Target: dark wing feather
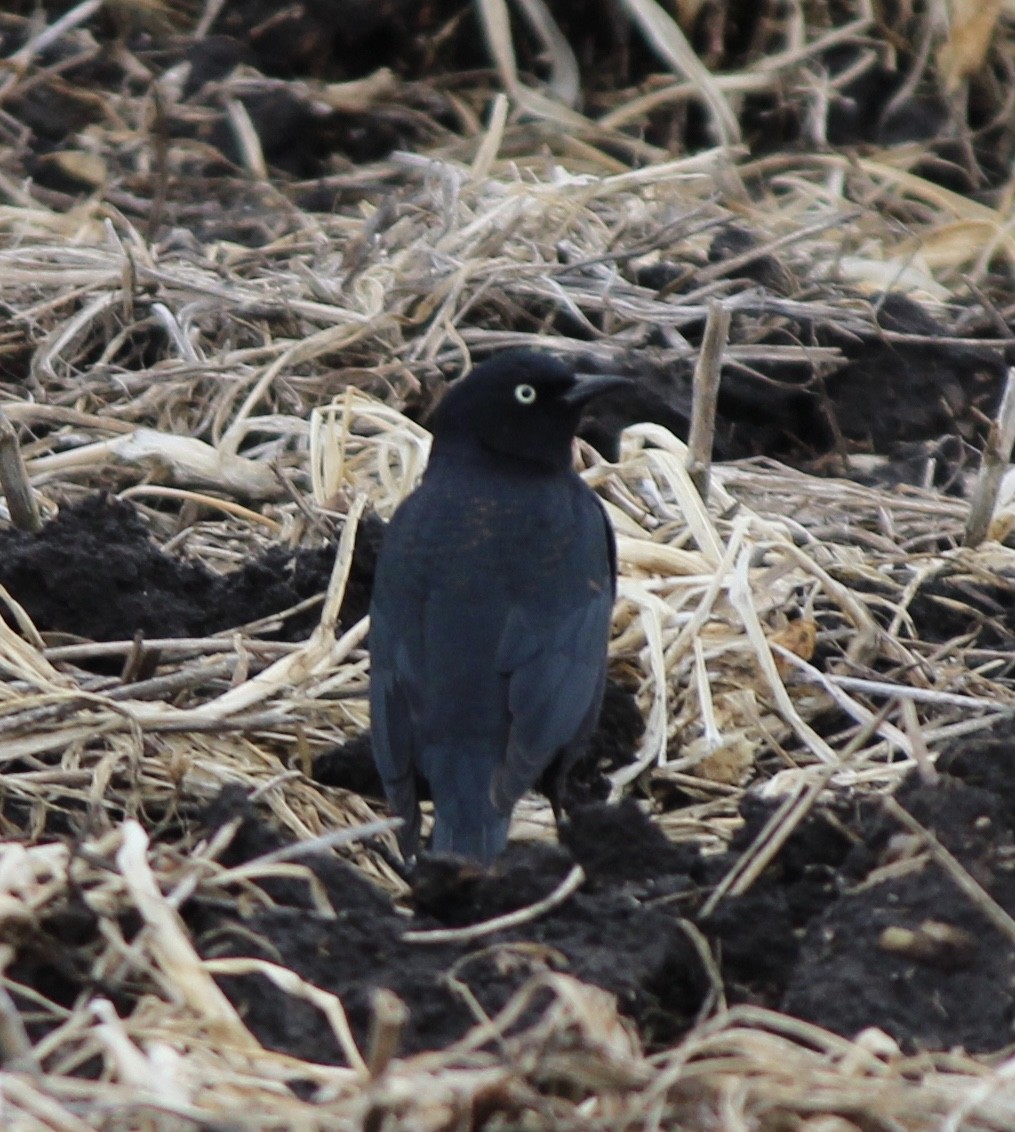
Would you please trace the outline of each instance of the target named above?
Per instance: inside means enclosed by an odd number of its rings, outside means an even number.
[[[566,572],[566,596],[553,610],[514,605],[507,616],[496,667],[508,678],[508,704],[511,726],[505,760],[492,784],[495,804],[502,809],[512,806],[529,789],[564,749],[582,743],[595,724],[605,682],[606,656],[615,587],[615,551],[611,527],[599,502],[590,494],[583,512],[582,536],[576,539],[574,570]]]
[[[397,834],[405,856],[414,855],[419,838],[420,816],[416,778],[417,751],[413,723],[414,666],[410,655],[411,641],[397,615],[398,603],[394,596],[383,592],[383,582],[379,577],[371,608],[369,643],[371,662],[370,699],[371,715],[371,739],[374,757],[391,809],[405,823]]]

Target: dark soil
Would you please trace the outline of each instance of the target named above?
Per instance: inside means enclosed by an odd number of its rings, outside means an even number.
[[[98,494],[64,509],[35,536],[13,529],[0,530],[0,582],[14,594],[40,630],[74,635],[97,641],[131,640],[138,631],[148,637],[202,637],[281,613],[326,590],[334,562],[335,546],[289,551],[277,546],[231,573],[218,576],[202,565],[164,554],[150,538],[143,520],[132,506]],[[361,526],[339,623],[348,628],[366,614],[374,565],[384,523],[369,514]],[[280,626],[263,633],[266,640],[303,640],[318,622],[321,610],[314,606],[284,618]]]
[[[277,906],[235,921],[233,913],[195,901],[186,914],[206,953],[278,957],[308,980],[343,996],[359,1039],[367,1033],[370,989],[383,985],[396,991],[411,1008],[404,1040],[407,1051],[439,1047],[457,1039],[474,1020],[448,974],[466,986],[490,1015],[536,970],[557,968],[612,991],[650,1045],[670,1043],[691,1025],[709,990],[708,977],[682,923],[696,923],[719,961],[727,1000],[774,1007],[851,1037],[868,1026],[880,1027],[908,1050],[963,1047],[984,1053],[1011,1043],[1015,1016],[1010,990],[1015,974],[1015,946],[875,799],[835,797],[806,820],[751,890],[701,919],[698,913],[713,884],[726,873],[769,815],[769,807],[747,797],[744,830],[729,852],[710,858],[668,842],[634,803],[578,809],[562,834],[562,846],[513,844],[490,874],[448,859],[424,857],[413,880],[413,918],[408,921],[353,871],[335,860],[311,862],[338,915],[326,920],[288,884],[270,890]],[[941,780],[930,786],[911,776],[897,794],[898,801],[953,854],[1004,909],[1015,914],[1015,731],[1011,723],[943,758]],[[265,1043],[297,1053],[341,1060],[327,1027],[310,1008],[295,1012],[291,999],[259,977],[228,980],[227,990]],[[427,944],[404,941],[405,930],[474,923],[532,903],[552,891],[576,860],[589,879],[569,901],[532,923],[469,943]],[[275,838],[251,810],[230,853],[236,863],[274,846]],[[223,817],[244,810],[241,798],[225,804]]]
[[[464,989],[492,1016],[533,973],[558,969],[613,992],[650,1047],[670,1044],[691,1026],[709,991],[709,980],[684,924],[697,925],[719,962],[727,1002],[767,1005],[852,1037],[865,1027],[880,1027],[908,1050],[962,1047],[979,1053],[1000,1050],[1012,1041],[1015,946],[874,800],[839,798],[812,815],[747,894],[724,902],[705,920],[698,914],[712,884],[735,862],[739,847],[715,859],[667,842],[634,803],[579,809],[564,832],[563,845],[514,844],[490,874],[446,858],[422,858],[415,878],[410,919],[352,868],[332,857],[308,859],[335,912],[323,916],[305,889],[289,880],[261,882],[273,904],[194,897],[183,910],[186,922],[204,956],[248,956],[282,964],[317,986],[340,995],[359,1043],[366,1043],[374,988],[392,988],[410,1008],[402,1048],[406,1052],[446,1047],[475,1023]],[[898,794],[903,806],[954,854],[1003,908],[1014,914],[1013,837],[1015,764],[1011,727],[965,749],[933,787],[911,779]],[[82,908],[53,910],[17,939],[9,977],[68,1007],[84,986],[127,1004],[141,988],[117,983],[96,988],[89,980],[89,959],[98,945],[96,922]],[[341,1063],[342,1054],[323,1016],[257,975],[221,979],[227,993],[265,1045],[311,1060]],[[526,925],[465,942],[408,942],[405,931],[479,922],[540,900],[562,880],[576,860],[589,879],[565,904]],[[245,819],[223,862],[237,865],[283,844],[268,822],[238,791],[226,791],[205,813],[190,815],[188,832],[197,838],[239,814]],[[761,808],[750,814],[742,840],[746,842],[767,815]]]

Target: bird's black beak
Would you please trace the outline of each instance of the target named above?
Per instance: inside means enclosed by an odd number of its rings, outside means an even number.
[[[629,378],[614,374],[605,374],[577,373],[575,377],[575,385],[560,397],[568,405],[581,406],[601,395],[634,384]]]

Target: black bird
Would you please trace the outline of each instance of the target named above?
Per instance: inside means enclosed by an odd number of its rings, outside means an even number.
[[[372,739],[374,755],[391,807],[404,821],[399,842],[407,859],[417,850],[420,826],[417,775],[426,780],[436,809],[431,848],[489,863],[506,845],[512,808],[526,790],[539,783],[560,816],[562,782],[597,721],[605,685],[608,637],[616,585],[615,542],[604,508],[573,468],[572,442],[586,402],[627,382],[613,375],[579,375],[547,355],[517,349],[488,360],[450,387],[432,417],[433,449],[420,487],[399,506],[384,535],[375,575],[370,626]]]

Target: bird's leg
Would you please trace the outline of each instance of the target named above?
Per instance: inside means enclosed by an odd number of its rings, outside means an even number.
[[[403,858],[399,855],[394,854],[381,837],[371,837],[361,842],[366,848],[374,852],[399,878],[410,884],[416,868],[417,859],[415,855],[408,858]]]
[[[546,774],[542,788],[551,805],[557,827],[568,820],[567,809],[567,775],[563,758],[556,765],[551,767]]]

